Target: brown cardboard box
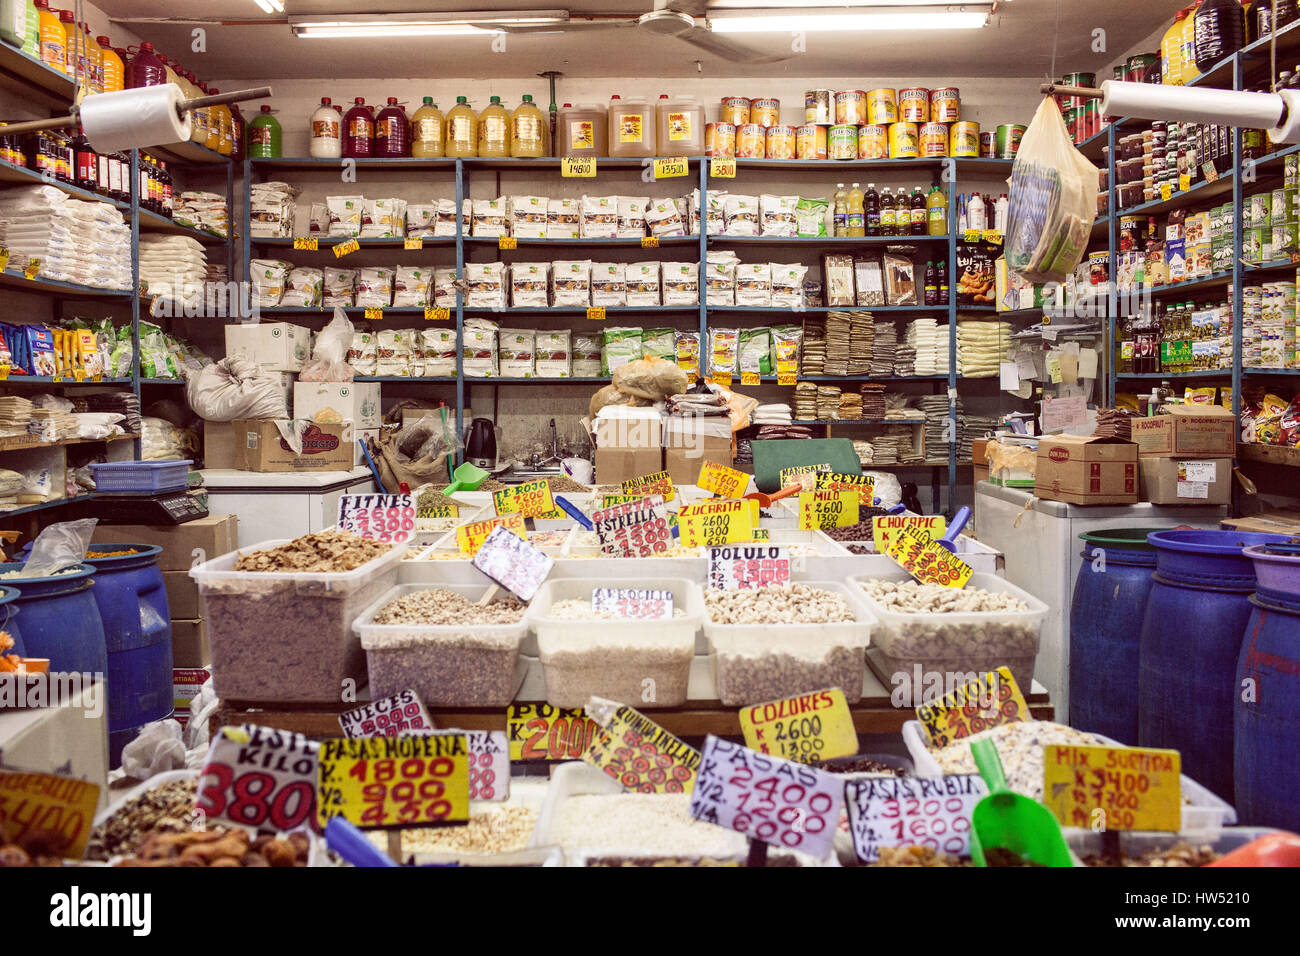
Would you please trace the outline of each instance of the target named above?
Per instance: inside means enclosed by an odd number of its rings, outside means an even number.
[[[1236,421],[1230,409],[1215,405],[1166,405],[1166,412],[1150,417],[1134,419],[1132,423],[1132,439],[1138,446],[1140,455],[1176,458],[1232,458],[1235,453]]]
[[[1229,504],[1231,500],[1232,467],[1230,458],[1216,458],[1196,460],[1176,459],[1144,456],[1139,459],[1140,491],[1142,500],[1161,505],[1186,505]]]
[[[205,421],[203,428],[203,452],[205,468],[212,469],[235,469],[239,467],[239,457],[236,450],[234,425],[230,422],[219,422]]]
[[[1040,440],[1037,453],[1035,495],[1044,500],[1058,500],[1078,504],[1122,504],[1138,502],[1137,445],[1120,439],[1091,436],[1087,437],[1062,435],[1046,437]]]
[[[187,571],[197,563],[234,551],[238,546],[238,519],[236,515],[217,514],[176,525],[97,525],[92,536],[92,542],[118,542],[147,544],[161,546],[163,550],[159,557],[159,566],[162,571]]]
[[[658,447],[651,448],[597,448],[595,455],[595,480],[602,484],[612,484],[664,470],[662,449]]]
[[[1288,509],[1279,509],[1259,514],[1237,518],[1226,518],[1221,523],[1221,527],[1242,531],[1294,535],[1300,535],[1300,510]]]
[[[308,424],[303,437],[303,454],[295,454],[284,441],[274,419],[234,421],[237,454],[240,459],[238,469],[258,472],[309,472],[350,470],[354,463],[353,433],[354,427],[351,423],[335,424]]]
[[[173,668],[203,668],[211,665],[211,653],[205,620],[182,620],[172,619],[171,624],[172,632]]]
[[[164,571],[163,577],[170,615],[174,619],[197,619],[203,616],[197,583],[189,575],[188,571]]]
[[[973,483],[990,480],[990,468],[985,456],[985,452],[988,442],[987,438],[972,441]]]
[[[664,423],[665,468],[676,485],[694,484],[704,461],[713,461],[729,467],[732,463],[732,436],[729,418],[694,420],[670,417]]]

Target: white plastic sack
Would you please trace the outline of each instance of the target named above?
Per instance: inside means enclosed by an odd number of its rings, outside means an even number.
[[[40,532],[33,544],[29,556],[22,569],[23,575],[29,577],[43,577],[82,563],[98,520],[87,518],[50,525]]]
[[[135,738],[124,747],[122,753],[122,770],[127,777],[139,780],[146,780],[159,773],[186,768],[186,749],[181,739],[182,731],[180,724],[175,719],[167,718],[146,725]]]
[[[204,368],[186,382],[186,396],[189,404],[196,414],[208,421],[226,422],[240,419],[287,418],[289,414],[283,388],[278,380],[262,372],[255,363],[244,359],[227,358]]]
[[[306,382],[347,382],[353,380],[353,369],[347,363],[348,349],[352,342],[355,329],[342,308],[335,308],[332,320],[317,336],[313,346],[311,358],[305,363],[299,375],[299,380]]]

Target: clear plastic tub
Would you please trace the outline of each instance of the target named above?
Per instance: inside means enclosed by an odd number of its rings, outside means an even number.
[[[695,637],[703,618],[703,602],[698,585],[684,578],[621,579],[610,581],[587,578],[550,579],[542,584],[529,607],[528,624],[536,633],[540,659],[544,669],[548,703],[562,707],[582,707],[593,694],[643,709],[679,706],[686,701],[691,662],[695,654]],[[593,589],[600,587],[670,590],[674,597],[674,609],[682,608],[684,616],[659,621],[552,618],[549,613],[554,602],[575,599],[590,600]]]
[[[865,650],[876,622],[852,588],[840,582],[810,581],[798,583],[843,595],[856,620],[842,623],[722,624],[712,622],[705,609],[703,627],[713,661],[716,688],[722,705],[738,706],[779,699],[830,687],[841,687],[849,704],[857,703],[861,698],[865,666]]]
[[[225,700],[271,701],[337,701],[345,680],[364,682],[366,661],[352,626],[360,612],[393,586],[406,548],[396,547],[350,572],[243,572],[232,570],[237,559],[248,551],[275,548],[290,539],[262,541],[256,548],[231,552],[208,561],[189,571],[199,588],[211,643],[215,691]]]
[[[896,574],[849,578],[849,582],[880,624],[872,640],[873,653],[880,654],[880,664],[890,673],[914,674],[918,665],[924,674],[983,673],[1007,665],[1021,689],[1031,687],[1038,648],[1040,627],[1049,607],[1029,593],[994,574],[975,572],[966,587],[1011,595],[1026,603],[1028,611],[904,614],[880,604],[861,588],[868,580],[909,581],[911,576],[901,571]]]
[[[1216,836],[1203,839],[1175,833],[1134,831],[1119,833],[1120,851],[1127,856],[1135,857],[1152,850],[1163,850],[1181,841],[1201,845],[1209,844],[1216,853],[1225,854],[1268,834],[1280,831],[1262,827],[1229,827],[1221,830]],[[1102,851],[1102,834],[1087,829],[1067,828],[1064,832],[1068,847],[1080,858],[1090,855],[1100,855]]]
[[[374,616],[392,601],[415,592],[442,588],[474,601],[484,593],[484,585],[404,584],[390,590],[363,611],[354,626],[366,653],[371,699],[379,699],[413,688],[428,706],[503,707],[513,701],[526,671],[518,654],[527,630],[526,613],[516,624],[375,624]]]

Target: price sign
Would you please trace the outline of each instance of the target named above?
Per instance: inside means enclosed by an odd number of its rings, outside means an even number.
[[[421,508],[417,508],[417,519],[457,518],[459,515],[459,508],[455,505],[443,505]]]
[[[753,541],[766,541],[770,540],[770,533],[768,529],[758,528],[753,529]]]
[[[318,251],[318,238],[294,237],[292,246],[294,250],[301,251]]]
[[[665,502],[661,495],[653,495],[599,509],[591,515],[593,527],[601,544],[602,553],[617,557],[644,557],[668,551],[672,546],[672,534]]]
[[[415,528],[416,511],[412,494],[363,495],[341,495],[338,504],[338,527],[365,538],[398,544],[403,544],[409,541]]]
[[[934,777],[910,777],[884,776],[860,778],[846,781],[845,802],[856,855],[864,862],[876,862],[881,847],[918,845],[959,857],[969,856],[969,837],[974,806],[989,792],[979,774],[960,774]]]
[[[1003,235],[1001,231],[995,230],[984,230],[981,234],[982,239],[987,242],[996,245],[1001,245],[1003,242]]]
[[[319,744],[301,734],[252,725],[222,727],[212,742],[198,780],[196,806],[208,822],[224,820],[266,831],[291,830],[305,824],[319,831],[316,807]]]
[[[836,491],[857,491],[860,505],[866,503],[869,507],[874,497],[874,477],[867,475],[857,475],[836,473],[827,471],[816,475],[815,484],[815,490]]]
[[[749,502],[744,500],[727,500],[682,506],[678,513],[681,546],[686,547],[714,546],[753,541],[753,513]]]
[[[619,782],[627,791],[645,793],[688,793],[693,789],[700,762],[700,753],[631,707],[614,701],[592,697],[585,708],[599,726],[583,756],[584,760]]]
[[[103,374],[96,371],[91,377],[91,381],[95,383],[99,383],[103,381]]]
[[[778,368],[777,379],[778,386],[795,386],[797,382],[797,375],[796,371],[783,369]]]
[[[586,311],[586,316],[588,320],[597,321],[604,321],[606,318],[606,308],[602,306],[598,307],[589,307]]]
[[[596,614],[607,613],[619,618],[646,620],[664,620],[673,618],[673,596],[672,591],[661,589],[611,588],[594,588],[592,594],[592,604]]]
[[[561,158],[561,176],[567,178],[594,178],[597,173],[597,161],[594,157],[576,158],[567,158]]]
[[[585,715],[581,708],[560,708],[544,703],[513,703],[508,706],[506,717],[510,761],[516,762],[559,761],[581,759],[599,728],[598,724]]]
[[[858,739],[844,693],[838,687],[742,708],[738,714],[746,745],[755,751],[803,763],[856,754],[858,749]]]
[[[9,376],[11,366],[7,364],[0,364],[0,381],[7,380]]]
[[[675,500],[675,493],[672,480],[667,470],[631,479],[625,480],[620,483],[620,489],[626,494],[639,494],[643,496],[662,495],[666,502]]]
[[[782,489],[797,483],[806,491],[815,490],[818,473],[830,472],[832,467],[828,462],[814,465],[801,465],[779,470],[779,479]]]
[[[404,250],[411,251],[423,250],[423,237],[409,237],[404,239]]]
[[[493,504],[497,514],[517,513],[527,517],[539,517],[556,509],[548,479],[538,479],[493,492]]]
[[[1185,192],[1190,190],[1191,186],[1191,178],[1189,173],[1181,173],[1179,177],[1179,191]]]
[[[924,703],[916,708],[917,717],[935,747],[941,748],[956,740],[1002,724],[1030,719],[1028,706],[1009,669],[1004,666],[988,672],[956,689],[936,702]]]
[[[523,539],[525,535],[525,517],[517,513],[511,513],[495,518],[470,523],[457,528],[457,543],[461,553],[474,554],[497,526],[502,526]]]
[[[79,383],[84,381],[86,377],[86,372],[82,369],[73,369],[73,377],[75,381]]]
[[[498,246],[499,250],[516,250],[518,244],[517,237],[509,236],[500,236],[498,239]]]
[[[709,548],[707,587],[720,590],[742,590],[788,586],[791,578],[791,563],[786,549],[779,546],[733,546]]]
[[[712,492],[722,498],[738,498],[743,494],[748,485],[750,477],[748,474],[707,460],[701,467],[696,483],[700,488]]]
[[[757,385],[761,384],[761,377],[759,373],[755,372],[742,372],[741,377],[741,385]]]
[[[946,530],[946,520],[943,515],[927,516],[895,515],[874,516],[872,523],[873,546],[877,552],[884,553],[887,547],[901,528],[911,527],[925,532],[933,538],[941,538]]]
[[[101,789],[97,784],[47,773],[0,770],[0,842],[28,847],[70,859],[83,859]]]
[[[408,689],[392,696],[381,699],[340,714],[339,721],[344,736],[350,738],[377,736],[395,736],[405,733],[423,733],[435,729],[435,725],[423,703],[416,692]]]
[[[10,251],[5,247],[0,247],[0,272],[5,271],[10,257]]]
[[[660,245],[659,237],[655,236],[641,237],[641,248],[658,248]]]
[[[859,522],[860,493],[856,491],[845,492],[839,491],[807,491],[799,493],[799,528],[804,530],[852,526]]]
[[[442,731],[413,736],[325,739],[320,745],[317,803],[317,820],[322,829],[332,817],[340,816],[359,826],[375,828],[426,827],[467,823],[469,814],[468,774],[469,752],[465,733],[458,731]]]
[[[606,494],[602,496],[601,508],[608,508],[614,505],[639,501],[646,496],[635,494]]]
[[[980,237],[980,231],[978,230],[968,229],[963,232],[963,242],[968,243],[975,243],[979,241]]]
[[[709,169],[709,175],[714,178],[723,178],[734,179],[736,176],[736,170],[737,166],[735,158],[729,157],[725,158],[721,157],[716,157],[711,159]]]
[[[844,786],[838,777],[795,762],[758,752],[710,734],[701,753],[701,763],[690,805],[690,815],[773,845],[798,850],[821,860],[829,856],[840,816]]]
[[[35,280],[40,271],[41,263],[41,258],[33,258],[29,260],[24,272],[25,277],[29,280]]]
[[[436,307],[432,308],[426,307],[424,310],[424,319],[427,321],[446,321],[450,319],[450,309],[442,307]]]
[[[65,381],[65,376],[62,374],[56,374],[51,377],[52,383],[58,384]]]
[[[1117,747],[1044,746],[1044,802],[1062,825],[1113,830],[1179,831],[1181,827],[1181,757],[1177,750]]]
[[[335,245],[332,251],[336,258],[341,258],[359,250],[360,245],[358,240],[354,238]]]
[[[458,731],[467,737],[469,755],[467,776],[469,800],[506,800],[509,794],[510,774],[509,747],[505,731],[472,731]]]
[[[503,526],[493,530],[474,555],[472,561],[475,567],[501,586],[506,588],[525,602],[530,601],[553,567],[554,559]]]
[[[1173,190],[1173,183],[1166,182],[1161,184],[1160,191],[1161,200],[1166,202],[1170,200]]]
[[[382,307],[366,307],[364,311],[364,318],[368,320],[382,320],[384,316],[384,311]]]
[[[963,588],[973,575],[973,569],[954,554],[946,550],[924,530],[904,526],[892,539],[884,552],[919,582],[925,584],[937,584],[945,587]]]
[[[688,176],[688,159],[684,157],[659,158],[654,161],[654,179],[677,178]]]

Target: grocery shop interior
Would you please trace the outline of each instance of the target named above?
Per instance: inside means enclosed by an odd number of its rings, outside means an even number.
[[[960,6],[933,0],[390,0],[0,0],[0,866],[71,867],[751,866],[1300,867],[1300,11],[1295,0],[973,0]]]

